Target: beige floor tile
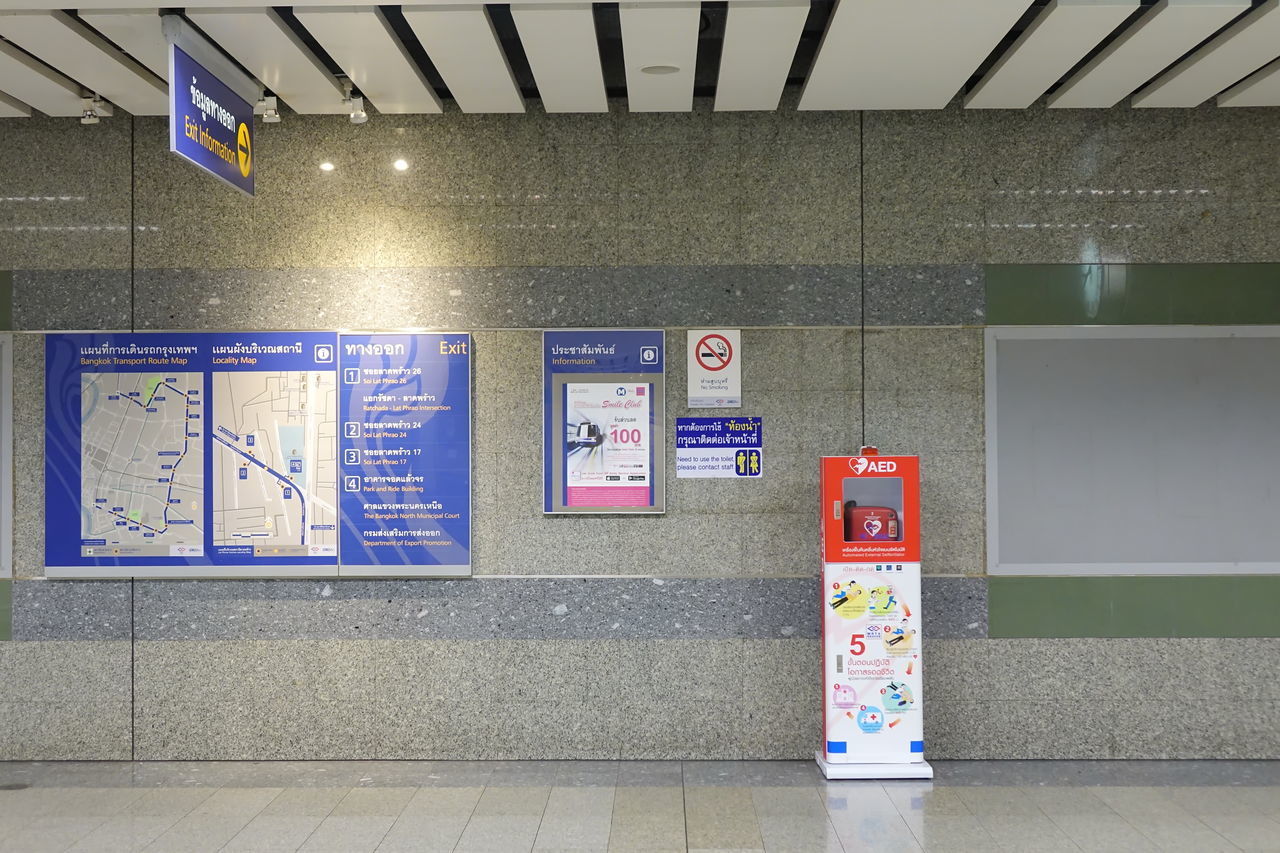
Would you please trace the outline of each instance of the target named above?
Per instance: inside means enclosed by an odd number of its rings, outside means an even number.
[[[262,810],[261,815],[268,816],[327,817],[340,801],[344,799],[351,789],[344,787],[339,788],[286,788]]]
[[[316,815],[271,815],[259,814],[222,848],[218,853],[276,853],[280,851],[296,851],[316,829],[324,818]]]
[[[614,801],[614,816],[632,814],[663,814],[677,811],[682,817],[684,810],[684,792],[682,788],[671,786],[661,787],[620,787],[616,789]]]
[[[955,788],[928,788],[920,786],[908,786],[885,785],[886,794],[904,817],[909,819],[912,815],[935,816],[971,816],[971,812],[958,795]]]
[[[368,853],[377,849],[396,819],[383,815],[332,815],[323,819],[299,849],[303,853]]]
[[[125,811],[129,814],[141,816],[165,816],[174,815],[180,817],[191,812],[216,792],[216,788],[158,788],[147,790],[143,795],[126,807]]]
[[[350,790],[347,794],[333,809],[330,815],[336,817],[398,817],[419,789],[408,787],[357,787]]]
[[[902,817],[895,810],[890,814],[882,811],[861,813],[853,812],[830,813],[829,817],[841,841],[847,850],[887,849],[914,850],[919,846],[914,833]]]
[[[0,851],[7,853],[61,853],[103,824],[106,818],[94,817],[42,816],[35,819],[13,835],[0,839]]]
[[[1083,850],[1100,853],[1154,853],[1160,849],[1122,817],[1113,813],[1096,813],[1092,814],[1076,814],[1054,815],[1049,819],[1073,842]]]
[[[454,788],[442,787],[427,787],[419,788],[401,813],[401,819],[413,816],[449,816],[454,815],[471,816],[484,790],[483,786]]]
[[[1092,789],[1085,787],[1026,787],[1019,789],[1042,813],[1050,816],[1065,815],[1089,815],[1093,814],[1112,815],[1118,814],[1094,794]]]
[[[243,829],[253,816],[200,815],[192,813],[181,818],[146,848],[147,853],[205,853],[209,851],[217,851]]]
[[[545,807],[545,819],[558,816],[573,817],[602,816],[607,817],[612,814],[614,807],[615,789],[610,787],[553,787]]]
[[[759,817],[770,816],[822,816],[825,820],[826,810],[823,800],[816,787],[801,786],[797,787],[761,787],[749,789],[755,811]]]
[[[452,851],[457,844],[470,818],[470,813],[441,815],[423,814],[409,814],[405,812],[395,823],[387,833],[377,849],[378,853],[436,853],[440,851]]]
[[[272,801],[282,793],[283,788],[220,788],[193,810],[192,814],[232,817],[246,815],[251,818],[256,815]]]
[[[1026,853],[1040,853],[1044,851],[1076,851],[1080,849],[1048,816],[1038,813],[1034,815],[1010,814],[991,814],[979,816],[981,823],[994,840],[996,849]]]
[[[685,795],[687,841],[690,848],[721,849],[762,849],[763,843],[750,789],[739,787],[687,788]]]
[[[1234,813],[1235,814],[1198,814],[1199,820],[1230,842],[1243,849],[1254,851],[1268,850],[1280,852],[1280,822],[1266,815]]]
[[[821,815],[811,814],[780,815],[774,814],[760,815],[758,820],[765,853],[843,853],[844,848],[834,827],[827,818],[824,811]]]
[[[982,817],[990,815],[995,816],[1041,816],[1042,812],[1027,795],[1025,789],[1012,787],[976,787],[962,786],[955,789],[958,796],[972,814]]]
[[[608,848],[612,821],[611,815],[607,813],[602,815],[583,814],[578,816],[566,815],[544,815],[536,836],[534,846],[534,851],[567,850],[603,850]]]
[[[1207,825],[1188,815],[1173,817],[1158,816],[1154,817],[1134,817],[1126,815],[1125,819],[1136,829],[1162,851],[1177,853],[1197,851],[1197,853],[1217,853],[1221,851],[1235,851],[1239,849]]]
[[[1182,806],[1173,799],[1169,788],[1153,787],[1090,787],[1090,792],[1114,811],[1127,818],[1183,817],[1188,814]]]
[[[455,849],[459,853],[515,853],[531,851],[538,832],[541,816],[516,815],[507,814],[503,815],[473,816],[464,830]]]
[[[910,825],[917,841],[926,851],[939,850],[955,850],[978,851],[991,850],[995,845],[995,840],[986,829],[979,818],[971,815],[926,815],[917,816],[917,822]]]
[[[80,788],[78,789],[66,789],[49,803],[42,813],[52,815],[63,815],[77,817],[110,817],[118,815],[132,804],[141,798],[146,790],[135,788]]]
[[[485,788],[473,812],[473,817],[530,816],[540,817],[545,810],[551,791],[550,787],[540,787],[490,786]]]
[[[162,817],[138,816],[122,816],[105,819],[99,826],[68,849],[68,853],[135,853],[145,848],[180,819],[177,815]]]
[[[615,812],[610,827],[609,850],[647,851],[679,849],[684,850],[686,846],[686,831],[683,813],[647,814],[619,814]]]

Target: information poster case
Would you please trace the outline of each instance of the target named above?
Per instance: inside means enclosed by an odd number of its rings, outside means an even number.
[[[821,458],[820,495],[823,570],[822,574],[823,740],[816,759],[828,779],[932,778],[932,768],[924,759],[921,621],[919,459],[914,456],[879,456],[869,449],[862,455]]]
[[[544,512],[548,514],[573,513],[663,513],[665,502],[665,437],[664,332],[660,330],[619,330],[593,329],[544,331]]]
[[[468,574],[470,563],[470,343],[466,334],[373,335],[329,332],[148,333],[51,334],[46,336],[45,574],[51,578],[159,577],[243,577]]]
[[[340,375],[341,564],[342,575],[461,576],[470,575],[471,503],[470,334],[345,334],[341,336]]]

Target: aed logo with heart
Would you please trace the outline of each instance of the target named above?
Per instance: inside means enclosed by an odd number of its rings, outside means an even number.
[[[851,457],[849,464],[851,469],[855,475],[860,475],[868,471],[876,473],[894,473],[897,469],[897,463],[887,459],[874,459],[866,457]]]

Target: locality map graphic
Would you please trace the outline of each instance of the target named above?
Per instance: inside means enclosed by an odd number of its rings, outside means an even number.
[[[337,554],[336,388],[334,371],[214,372],[213,377],[213,546],[251,546],[255,557],[333,556]]]
[[[161,373],[81,373],[81,555],[91,557],[143,556],[202,556],[204,552],[203,510],[204,476],[203,427],[203,377],[201,373],[169,372]]]

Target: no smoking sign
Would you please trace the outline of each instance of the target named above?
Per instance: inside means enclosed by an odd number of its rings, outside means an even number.
[[[689,330],[687,342],[688,350],[688,408],[741,408],[741,343],[739,330]]]
[[[727,369],[732,362],[734,351],[733,346],[727,338],[717,332],[703,336],[695,346],[695,357],[701,367],[708,371],[717,372]]]

